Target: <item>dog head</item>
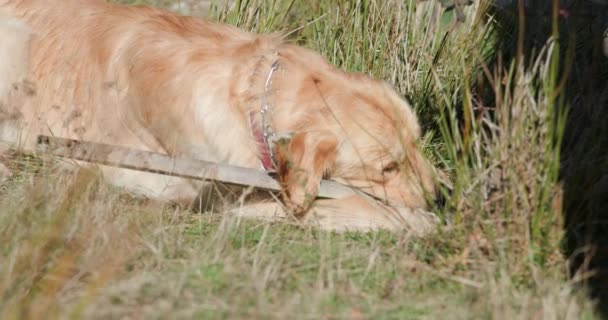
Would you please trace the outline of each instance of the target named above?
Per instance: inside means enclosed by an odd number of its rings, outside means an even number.
[[[419,144],[421,133],[417,118],[407,102],[400,97],[386,84],[363,75],[345,74],[350,84],[348,95],[339,94],[332,98],[327,107],[333,109],[339,126],[334,131],[339,141],[337,146],[335,162],[328,174],[334,179],[359,188],[394,205],[416,208],[427,208],[427,202],[435,193],[435,169],[424,156]],[[327,88],[328,93],[337,89]]]
[[[364,75],[341,71],[327,63],[316,53],[297,47],[292,47],[279,53],[279,60],[285,72],[273,84],[276,88],[274,98],[282,102],[281,107],[277,107],[277,124],[279,131],[293,131],[294,135],[289,144],[278,148],[279,172],[285,191],[286,202],[297,212],[306,210],[316,195],[319,181],[324,176],[362,190],[393,205],[415,208],[427,208],[429,199],[434,197],[436,190],[435,183],[437,171],[424,156],[418,143],[421,133],[417,118],[408,103],[403,99],[387,84]]]

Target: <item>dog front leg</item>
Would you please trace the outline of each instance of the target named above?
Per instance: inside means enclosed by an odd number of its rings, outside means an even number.
[[[318,193],[320,182],[326,172],[328,172],[333,167],[336,156],[337,140],[331,132],[310,132],[298,133],[288,140],[280,140],[275,143],[275,152],[279,179],[282,189],[282,198],[289,212],[299,218],[303,217],[310,208]]]

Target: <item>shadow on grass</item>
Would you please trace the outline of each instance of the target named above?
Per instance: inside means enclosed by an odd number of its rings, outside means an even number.
[[[568,113],[561,154],[560,175],[564,190],[562,203],[565,227],[564,254],[569,258],[572,278],[587,284],[592,297],[597,300],[598,310],[602,316],[608,318],[608,56],[608,43],[604,42],[608,25],[608,1],[592,1],[588,0],[566,1],[562,0],[558,13],[560,36],[560,51],[561,73],[569,75],[562,92]],[[493,12],[499,23],[499,44],[505,66],[518,57],[518,50],[528,60],[539,52],[540,48],[549,40],[552,33],[552,1],[537,1],[497,0]],[[523,24],[523,37],[518,46],[519,30]],[[518,6],[518,2],[526,3],[522,11]]]

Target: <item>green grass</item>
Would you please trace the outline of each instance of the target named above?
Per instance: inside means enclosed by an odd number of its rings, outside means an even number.
[[[549,46],[528,65],[520,61],[494,63],[502,30],[487,14],[487,6],[479,1],[466,9],[466,22],[455,24],[452,12],[432,14],[431,1],[322,0],[316,1],[242,0],[231,7],[213,6],[209,18],[259,32],[282,32],[298,44],[315,49],[343,69],[368,73],[388,81],[412,102],[426,130],[422,141],[434,162],[448,172],[455,188],[445,210],[438,211],[444,222],[434,235],[414,239],[407,234],[383,232],[337,234],[285,225],[238,220],[217,214],[194,214],[169,205],[134,200],[103,184],[95,172],[83,171],[75,175],[60,174],[56,169],[18,162],[23,168],[0,192],[0,318],[155,318],[438,319],[594,319],[593,303],[579,285],[586,275],[569,279],[567,259],[563,253],[564,225],[560,171],[566,114],[562,111],[565,100],[557,91],[562,74],[558,46]],[[150,4],[170,6],[174,1],[155,1]],[[483,90],[493,99],[483,99]],[[131,4],[147,1],[126,1]]]

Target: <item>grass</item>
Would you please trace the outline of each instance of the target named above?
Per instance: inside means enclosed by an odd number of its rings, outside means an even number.
[[[476,1],[465,9],[466,21],[457,24],[452,11],[434,13],[435,1],[324,0],[320,1],[237,0],[233,7],[212,6],[210,18],[258,32],[285,32],[290,40],[318,51],[343,69],[368,73],[390,82],[412,102],[426,130],[423,141],[431,158],[449,173],[455,187],[446,209],[438,211],[444,222],[434,235],[415,239],[406,234],[385,232],[336,234],[284,225],[240,220],[216,214],[195,214],[164,204],[138,201],[102,183],[96,171],[84,170],[69,175],[54,167],[20,159],[16,164],[22,169],[0,190],[0,319],[43,318],[227,318],[472,319],[595,319],[594,303],[581,284],[589,277],[588,269],[573,270],[564,249],[571,220],[562,199],[568,195],[568,174],[578,168],[571,163],[588,149],[572,143],[571,130],[585,135],[602,134],[601,121],[586,121],[586,129],[572,128],[571,116],[566,111],[571,99],[563,91],[565,45],[559,43],[560,27],[548,28],[550,39],[533,54],[507,59],[507,50],[499,52],[509,31],[489,10],[487,1]],[[592,187],[602,179],[602,172],[580,183]],[[153,5],[173,6],[177,1],[154,1]]]

